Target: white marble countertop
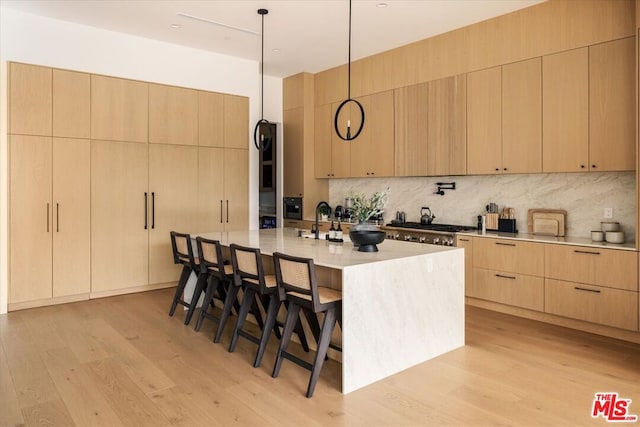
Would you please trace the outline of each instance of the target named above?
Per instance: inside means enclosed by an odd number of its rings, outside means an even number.
[[[458,248],[433,245],[415,245],[393,240],[385,240],[378,245],[379,252],[359,252],[350,242],[340,243],[333,243],[326,240],[318,240],[307,238],[297,237],[297,231],[293,228],[269,229],[244,231],[197,233],[192,235],[193,239],[198,236],[210,239],[219,240],[225,247],[232,243],[250,247],[258,247],[264,255],[270,255],[277,252],[300,257],[313,258],[316,265],[318,265],[341,270],[346,267],[363,264],[373,263],[447,251],[458,250]]]
[[[600,248],[627,250],[636,250],[635,246],[635,242],[631,242],[622,244],[618,244],[603,242],[595,242],[588,238],[568,237],[569,236],[559,237],[544,235],[538,235],[522,233],[508,233],[489,231],[483,234],[477,231],[460,232],[456,235],[463,236],[484,237],[528,241],[534,242],[553,243]]]

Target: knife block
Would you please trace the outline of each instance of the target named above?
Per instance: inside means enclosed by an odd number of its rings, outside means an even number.
[[[499,223],[498,218],[499,220],[499,214],[497,213],[487,213],[486,216],[486,229],[495,231],[498,230]]]

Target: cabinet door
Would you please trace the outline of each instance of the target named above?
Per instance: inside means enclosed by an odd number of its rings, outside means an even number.
[[[148,285],[148,229],[151,225],[150,220],[150,210],[151,202],[148,187],[148,148],[146,144],[105,141],[91,141],[91,261],[92,293]]]
[[[428,83],[422,83],[397,89],[394,92],[395,116],[395,176],[427,176],[427,157],[428,119]]]
[[[436,176],[441,175],[464,175],[466,171],[466,80],[465,75],[459,75],[429,82],[428,87],[428,142],[427,165],[428,175]]]
[[[394,109],[393,90],[372,95],[366,96],[359,99],[363,106],[365,113],[365,125],[360,136],[351,142],[350,153],[350,177],[394,176]],[[352,110],[353,118],[359,114],[356,110]]]
[[[331,176],[338,178],[346,178],[351,176],[350,166],[351,148],[351,142],[342,140],[335,131],[334,126],[334,118],[340,103],[332,103],[331,126],[331,165],[332,169]],[[339,129],[343,132],[343,137],[346,132],[347,124],[350,123],[351,129],[355,132],[360,125],[360,115],[359,110],[356,112],[357,107],[352,102],[347,106],[343,107],[338,122]]]
[[[9,92],[8,107],[10,112],[9,117],[9,133],[50,136],[52,135],[52,68],[15,63],[9,63]]]
[[[248,151],[239,149],[224,149],[224,175],[225,215],[225,231],[248,230],[249,226],[248,209],[249,211],[248,198],[249,185],[248,174]]]
[[[53,69],[53,136],[90,139],[91,84],[90,75],[91,74]]]
[[[224,147],[224,129],[223,125],[224,119],[224,95],[219,93],[198,91],[198,144],[201,146]]]
[[[228,148],[234,148],[247,149],[249,142],[249,103],[248,98],[239,96],[229,95],[224,95],[223,129],[224,139],[224,146]],[[253,134],[250,138],[253,139]]]
[[[148,83],[96,75],[91,75],[91,138],[98,140],[141,142],[148,142]]]
[[[588,131],[589,127],[588,78],[588,48],[581,48],[543,57],[543,172],[571,172],[588,170]]]
[[[51,137],[10,135],[10,270],[9,303],[16,303],[52,297],[52,207],[51,202],[52,144]]]
[[[88,294],[90,290],[91,219],[90,198],[90,141],[85,139],[73,139],[53,138],[53,224],[52,228],[53,240],[53,297],[82,294]]]
[[[197,90],[156,84],[149,84],[149,142],[185,145],[198,145],[198,94]]]
[[[332,145],[333,121],[331,105],[326,104],[315,108],[314,123],[314,170],[316,178],[328,178],[332,176]]]
[[[301,107],[283,111],[283,192],[285,197],[299,197],[303,196],[304,186],[303,174],[304,160],[304,109]]]
[[[503,173],[538,173],[542,171],[542,58],[535,58],[502,66],[502,155]]]
[[[545,264],[544,245],[539,243],[527,242],[506,239],[474,238],[473,265],[475,267],[534,276],[544,276],[545,270]]]
[[[223,189],[224,171],[223,167],[224,157],[224,151],[222,148],[200,147],[198,151],[198,195],[197,199],[198,209],[198,232],[206,232],[223,231],[225,218],[224,213],[224,193]]]
[[[473,267],[473,280],[472,284],[467,291],[467,296],[525,308],[538,311],[543,311],[544,307],[544,278],[508,272],[497,271]]]
[[[492,174],[501,173],[503,169],[502,160],[502,112],[501,67],[495,67],[467,74],[467,154],[468,158],[467,173],[472,174]]]
[[[471,288],[473,281],[473,238],[465,236],[456,236],[456,247],[464,248],[465,254],[465,295],[469,296],[469,291]]]
[[[634,86],[635,48],[635,37],[589,46],[589,168],[594,171],[622,171],[635,169],[635,123],[634,116],[635,104]]]
[[[151,195],[150,217],[151,225],[149,232],[149,284],[164,283],[178,280],[181,268],[173,263],[173,258],[170,240],[170,231],[177,231],[183,233],[195,233],[197,205],[198,152],[197,147],[190,147],[174,145],[152,144],[149,148],[149,191]]]

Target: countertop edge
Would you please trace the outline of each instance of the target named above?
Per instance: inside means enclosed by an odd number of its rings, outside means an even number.
[[[565,245],[609,249],[632,251],[638,251],[635,246],[635,242],[630,242],[622,244],[617,244],[605,242],[594,242],[587,238],[569,237],[568,236],[560,237],[540,235],[535,235],[523,233],[517,233],[487,232],[483,234],[477,231],[470,232],[459,232],[455,234],[458,236],[464,236],[484,238],[496,238],[510,240],[515,240],[539,243],[561,244]]]

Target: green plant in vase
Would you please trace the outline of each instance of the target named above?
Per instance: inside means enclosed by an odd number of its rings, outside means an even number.
[[[360,224],[364,224],[368,221],[383,214],[388,200],[389,187],[385,191],[379,192],[374,192],[369,198],[363,193],[352,193],[350,197],[352,200],[352,208],[353,214]]]

